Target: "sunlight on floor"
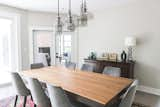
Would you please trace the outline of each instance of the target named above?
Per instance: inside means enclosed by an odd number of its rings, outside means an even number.
[[[0,85],[6,84],[11,82],[11,78],[9,73],[8,72],[0,71]]]

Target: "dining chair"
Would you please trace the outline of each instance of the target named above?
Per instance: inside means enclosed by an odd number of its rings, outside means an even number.
[[[46,107],[51,107],[51,104],[49,99],[45,92],[45,91],[42,87],[40,82],[36,79],[32,78],[28,78],[29,87],[33,98],[34,104],[35,102],[35,106]]]
[[[123,96],[122,95],[121,101],[119,105],[119,107],[131,107],[134,100],[135,95],[137,88],[138,84],[138,80],[134,80],[134,82],[132,84],[128,89]]]
[[[32,64],[31,65],[31,69],[35,69],[42,68],[44,67],[43,63],[34,63]]]
[[[26,86],[19,74],[16,72],[11,72],[12,84],[14,88],[16,93],[16,97],[14,105],[14,107],[16,107],[17,101],[19,96],[23,96],[24,98],[24,100],[23,107],[25,107],[27,98],[27,96],[31,95],[29,96],[31,96],[31,100],[32,98],[30,91]]]
[[[45,67],[44,66],[44,64],[42,63],[35,63],[31,64],[31,69],[37,69]],[[45,89],[46,88],[46,84],[42,82],[41,83],[42,87]]]
[[[65,65],[65,67],[69,69],[74,70],[76,69],[76,63],[70,62],[66,62]]]
[[[45,57],[49,54],[47,53],[37,53],[35,56],[35,60],[34,58],[35,63],[43,63],[44,66],[48,66],[47,57]]]
[[[120,77],[121,75],[121,69],[116,67],[110,67],[106,66],[103,71],[103,74],[105,74],[116,77]]]
[[[86,71],[93,72],[95,71],[95,65],[89,64],[83,64],[81,68],[82,71]]]
[[[74,101],[69,100],[68,96],[67,95],[64,90],[60,87],[54,86],[48,84],[47,86],[51,102],[52,107],[88,107],[88,106],[82,103]]]

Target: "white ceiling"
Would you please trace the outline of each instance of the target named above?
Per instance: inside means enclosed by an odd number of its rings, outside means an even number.
[[[57,0],[0,0],[0,4],[3,4],[15,7],[24,9],[33,11],[37,11],[52,12],[56,12],[57,10]],[[136,0],[86,0],[88,4],[88,7],[89,11],[98,11],[115,6],[123,5],[130,2],[134,1]],[[72,8],[73,12],[79,12],[80,10],[80,5],[82,0],[72,0]],[[68,0],[60,0],[61,13],[62,12],[67,12],[68,4]]]

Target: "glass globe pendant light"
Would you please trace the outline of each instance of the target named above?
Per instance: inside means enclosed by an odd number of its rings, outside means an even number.
[[[59,12],[59,0],[58,1],[58,13],[57,18],[56,31],[57,34],[61,34],[63,31],[63,24],[61,20],[61,18]]]
[[[74,22],[73,19],[71,12],[71,0],[69,0],[69,9],[68,13],[69,11],[68,16],[69,14],[68,18],[67,29],[72,32],[74,32],[76,27]]]
[[[81,8],[80,17],[80,25],[85,26],[88,24],[88,16],[87,7],[86,0],[82,0]]]

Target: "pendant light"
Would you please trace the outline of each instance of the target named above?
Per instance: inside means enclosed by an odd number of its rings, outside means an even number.
[[[57,18],[56,31],[57,34],[61,34],[63,30],[63,23],[62,23],[59,11],[59,0],[58,1],[58,11]]]
[[[68,18],[67,29],[72,32],[76,31],[75,30],[75,26],[72,15],[71,10],[71,0],[69,0],[69,12],[68,10],[69,14],[68,12]]]
[[[88,16],[87,7],[86,0],[82,0],[81,8],[80,19],[80,25],[85,26],[88,24]]]

